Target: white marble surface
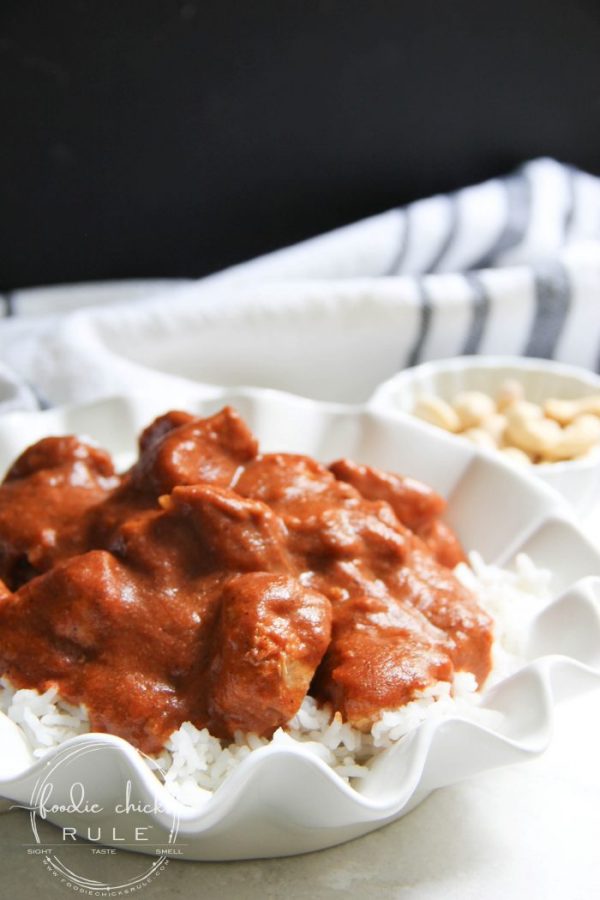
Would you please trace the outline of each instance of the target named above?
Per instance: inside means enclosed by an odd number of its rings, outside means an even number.
[[[531,762],[488,773],[435,793],[406,818],[354,842],[322,852],[293,858],[232,863],[192,863],[171,861],[159,878],[135,894],[151,898],[261,898],[332,898],[350,895],[361,898],[407,898],[411,900],[572,900],[592,900],[600,895],[600,764],[600,690],[558,707],[554,740],[546,755]],[[0,815],[0,896],[26,900],[39,895],[49,898],[70,897],[74,892],[50,877],[40,858],[28,857],[25,845],[32,839],[28,819],[23,811]],[[113,876],[128,872],[128,854],[122,852],[113,862]],[[600,510],[585,522],[588,533],[600,537]]]

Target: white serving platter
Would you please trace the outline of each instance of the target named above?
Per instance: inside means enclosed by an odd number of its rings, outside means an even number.
[[[325,848],[367,833],[407,813],[432,790],[492,768],[531,758],[544,750],[551,738],[554,702],[600,685],[600,554],[573,522],[570,509],[557,493],[514,468],[412,420],[395,418],[366,408],[322,403],[271,390],[214,388],[209,397],[184,404],[191,411],[205,416],[228,404],[236,407],[260,440],[262,449],[307,453],[326,461],[342,456],[401,472],[428,482],[449,500],[447,518],[469,550],[478,550],[486,561],[509,566],[519,552],[529,553],[535,564],[552,569],[555,601],[532,623],[527,665],[484,695],[484,706],[504,713],[500,731],[458,718],[425,722],[378,759],[358,792],[304,748],[271,745],[248,756],[200,810],[183,806],[167,792],[132,745],[110,735],[85,735],[71,740],[49,757],[35,763],[19,728],[0,713],[0,795],[13,803],[29,805],[38,784],[52,771],[55,797],[67,799],[73,781],[90,779],[106,810],[112,809],[129,781],[136,796],[161,808],[152,817],[155,841],[167,843],[177,822],[177,840],[188,859],[215,860],[281,856]],[[166,410],[164,398],[129,396],[39,413],[15,413],[0,419],[0,468],[5,469],[20,450],[45,435],[67,433],[87,435],[112,452],[124,467],[132,459],[137,434],[154,416]],[[56,812],[48,819],[60,825],[74,825],[72,814]],[[77,814],[75,823],[80,834],[86,824],[85,815]],[[171,409],[183,405],[174,394]],[[573,747],[573,765],[577,765],[577,748]]]

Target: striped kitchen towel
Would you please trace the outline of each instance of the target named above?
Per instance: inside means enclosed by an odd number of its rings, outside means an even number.
[[[257,384],[347,403],[366,399],[377,383],[403,367],[436,358],[475,353],[512,354],[551,358],[600,369],[600,179],[549,159],[527,162],[511,175],[384,213],[195,282],[68,287],[17,292],[5,299],[5,319],[0,322],[0,349],[5,359],[51,403],[90,399],[122,390],[197,391],[207,384]]]

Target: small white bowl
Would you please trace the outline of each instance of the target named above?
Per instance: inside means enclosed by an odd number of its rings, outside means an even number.
[[[517,379],[523,386],[527,400],[539,403],[548,398],[573,399],[600,393],[600,377],[585,369],[541,359],[493,356],[484,357],[472,356],[433,361],[403,371],[379,386],[369,401],[370,408],[402,416],[411,414],[417,399],[424,394],[432,394],[449,401],[458,393],[465,390],[478,390],[494,396],[506,379]],[[527,470],[561,493],[582,516],[590,512],[600,499],[600,449],[583,459],[532,466]],[[424,424],[429,428],[439,431],[435,426]]]

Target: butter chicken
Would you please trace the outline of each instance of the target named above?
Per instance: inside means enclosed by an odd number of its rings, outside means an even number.
[[[457,538],[440,519],[445,503],[433,490],[414,480],[341,459],[328,468],[305,455],[261,454],[254,437],[234,409],[227,408],[204,420],[182,412],[170,412],[154,421],[140,436],[138,462],[124,475],[116,474],[109,454],[73,437],[47,437],[25,451],[8,471],[0,492],[0,671],[17,687],[44,690],[56,683],[63,699],[87,707],[92,729],[122,736],[147,753],[158,752],[171,732],[188,720],[221,738],[231,738],[237,730],[269,736],[295,714],[307,692],[337,710],[355,727],[367,731],[384,710],[400,707],[433,682],[451,680],[454,670],[471,670],[482,685],[491,667],[492,621],[450,571],[464,556]]]

